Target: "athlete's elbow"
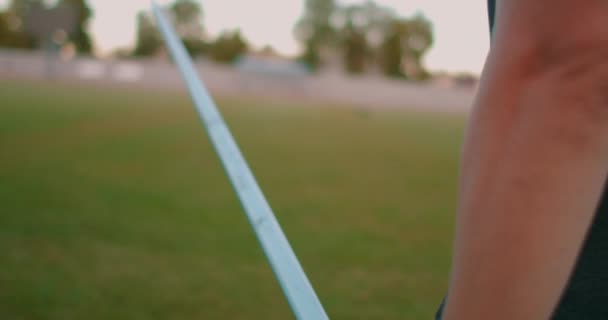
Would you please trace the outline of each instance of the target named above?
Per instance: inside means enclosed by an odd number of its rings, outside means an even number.
[[[578,122],[583,121],[608,125],[608,37],[606,41],[574,44],[562,47],[558,46],[554,49],[547,45],[534,45],[522,48],[519,55],[508,57],[509,52],[497,51],[492,53],[489,66],[491,70],[488,80],[501,88],[510,87],[514,95],[519,96],[520,102],[531,108],[539,108],[556,114],[556,116],[571,117],[571,121]]]

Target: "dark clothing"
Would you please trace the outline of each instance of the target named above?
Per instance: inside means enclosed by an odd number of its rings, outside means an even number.
[[[557,320],[603,320],[608,319],[608,190],[605,190],[592,225],[568,285],[552,319]]]
[[[578,258],[577,263],[561,299],[551,319],[556,320],[608,320],[608,188],[606,188],[581,252]],[[494,25],[495,0],[488,0],[489,17],[491,29]],[[442,318],[443,302],[436,316],[437,320]]]
[[[490,29],[492,32],[494,28],[495,16],[495,11],[496,6],[495,4],[495,0],[488,0],[488,13]]]

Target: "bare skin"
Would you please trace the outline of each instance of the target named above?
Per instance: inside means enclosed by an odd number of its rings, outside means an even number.
[[[492,52],[488,59],[466,139],[462,160],[458,216],[450,290],[443,320],[549,319],[566,286],[596,209],[608,174],[608,10],[608,0],[499,0],[497,22]]]

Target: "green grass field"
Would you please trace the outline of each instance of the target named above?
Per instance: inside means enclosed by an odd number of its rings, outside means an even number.
[[[293,317],[186,94],[89,87],[2,82],[0,86],[0,319],[289,319]],[[334,319],[430,319],[446,289],[456,194],[457,160],[465,116],[398,111],[368,111],[354,108],[253,101],[242,99],[219,99],[219,103],[232,130],[330,316]]]

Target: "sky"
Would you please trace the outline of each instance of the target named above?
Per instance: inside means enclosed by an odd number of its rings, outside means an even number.
[[[375,0],[378,4],[395,9],[397,13],[403,16],[410,16],[417,12],[421,12],[434,24],[435,44],[425,59],[425,63],[431,70],[455,72],[467,71],[477,73],[481,71],[489,46],[489,38],[486,11],[486,1],[482,0]],[[204,13],[204,25],[210,36],[216,36],[221,30],[240,28],[248,41],[257,49],[269,44],[283,54],[294,56],[299,52],[300,48],[293,35],[293,26],[302,13],[304,0],[201,0]],[[131,47],[135,39],[135,17],[138,11],[149,8],[149,0],[88,0],[94,11],[94,15],[90,30],[94,38],[97,51],[103,54],[118,48]],[[360,3],[364,0],[338,0],[342,4]],[[0,7],[5,7],[10,0],[0,0]],[[156,0],[160,4],[168,4],[172,0]]]

